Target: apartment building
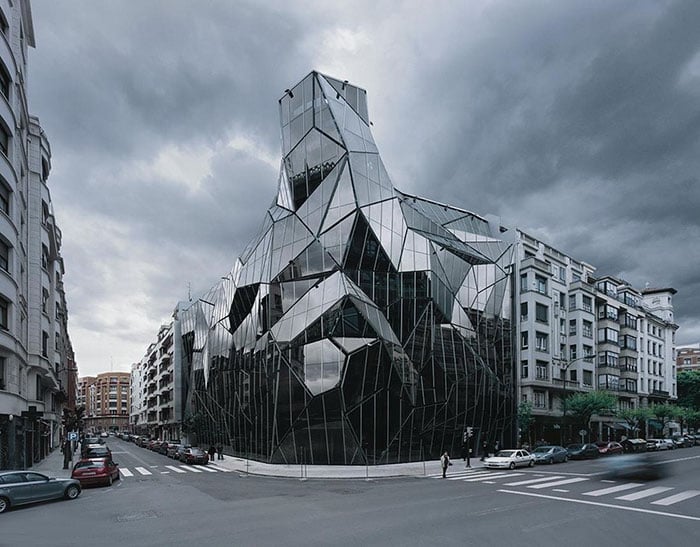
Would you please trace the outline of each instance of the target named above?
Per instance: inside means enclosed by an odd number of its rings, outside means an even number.
[[[693,345],[683,346],[677,348],[676,361],[677,372],[685,371],[700,370],[700,344],[695,344]]]
[[[182,418],[180,388],[180,370],[174,364],[173,322],[160,327],[155,341],[150,344],[141,362],[132,367],[132,382],[134,386],[134,396],[131,411],[131,425],[134,431],[163,439],[180,439]]]
[[[85,430],[92,432],[125,430],[128,428],[131,390],[130,386],[131,374],[127,372],[105,372],[92,377],[79,378],[80,392],[80,401],[85,403]]]
[[[518,334],[519,390],[520,400],[531,401],[535,419],[534,432],[536,438],[558,443],[578,440],[578,431],[572,431],[562,418],[562,401],[569,394],[600,389],[616,394],[618,409],[634,408],[672,400],[676,397],[674,350],[676,326],[673,319],[673,288],[637,290],[624,280],[610,276],[597,276],[593,265],[577,260],[518,230],[517,261],[518,282],[515,300],[518,311]],[[618,437],[626,432],[626,425],[611,415],[596,416],[586,437],[605,439]]]
[[[28,467],[39,461],[60,444],[62,407],[76,404],[77,378],[74,356],[67,325],[67,306],[63,286],[64,264],[61,255],[62,235],[54,215],[48,181],[51,165],[51,148],[38,119],[29,113],[26,88],[28,48],[35,46],[30,1],[0,2],[0,469]]]

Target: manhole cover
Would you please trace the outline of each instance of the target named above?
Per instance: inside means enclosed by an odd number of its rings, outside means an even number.
[[[154,511],[143,511],[141,512],[118,515],[116,519],[118,522],[128,522],[141,520],[148,519],[158,518],[158,514]]]

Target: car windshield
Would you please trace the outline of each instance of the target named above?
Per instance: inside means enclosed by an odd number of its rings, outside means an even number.
[[[535,449],[533,453],[547,453],[554,449],[550,446],[540,446]]]
[[[500,451],[495,455],[498,457],[510,457],[514,455],[516,451],[512,450],[502,450],[504,451]]]

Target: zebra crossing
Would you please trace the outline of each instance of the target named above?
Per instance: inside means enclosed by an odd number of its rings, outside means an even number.
[[[700,490],[693,490],[677,491],[675,487],[663,486],[646,487],[647,483],[629,482],[587,490],[595,481],[587,477],[576,477],[553,474],[545,475],[534,473],[502,472],[498,471],[465,469],[448,475],[446,480],[473,483],[496,484],[500,486],[513,487],[520,487],[531,490],[540,490],[550,489],[555,492],[572,492],[568,489],[561,489],[562,486],[573,486],[584,487],[583,491],[572,493],[582,499],[611,496],[616,500],[630,502],[643,501],[658,506],[671,506],[700,496]],[[428,475],[428,478],[439,479],[443,477],[440,473]],[[512,478],[525,476],[531,478],[524,478],[513,481]]]
[[[133,470],[121,466],[119,470],[122,478],[127,478],[137,476],[147,476],[155,474],[165,474],[172,473],[176,474],[197,473],[220,473],[218,472],[229,473],[231,470],[213,464],[209,464],[205,466],[179,465],[167,465],[163,466],[163,470],[159,470],[159,466],[153,466],[149,469],[139,466],[133,468]]]

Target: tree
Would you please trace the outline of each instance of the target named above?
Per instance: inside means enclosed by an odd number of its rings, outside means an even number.
[[[85,406],[80,406],[73,409],[64,407],[62,421],[66,431],[82,431],[84,424],[84,420]]]
[[[632,409],[625,409],[618,412],[617,417],[625,421],[629,425],[632,432],[639,432],[643,423],[647,421],[651,417],[651,413],[647,407],[639,407]]]
[[[700,410],[700,371],[682,371],[677,374],[677,392],[678,396],[677,401],[678,405],[690,408],[694,410]]]
[[[663,404],[656,404],[649,407],[653,417],[657,419],[661,426],[662,433],[668,423],[676,414],[676,407],[665,403]]]
[[[568,413],[573,419],[575,424],[581,425],[584,429],[589,429],[590,421],[592,416],[606,410],[609,411],[613,410],[617,402],[617,398],[613,394],[603,391],[595,391],[586,393],[576,393],[562,400],[562,410],[565,417]]]
[[[530,428],[534,420],[532,413],[533,406],[531,402],[527,401],[523,401],[518,405],[517,419],[521,437],[526,436],[529,444],[532,445],[530,437]]]
[[[690,419],[696,411],[692,409],[685,407],[678,406],[674,406],[675,411],[671,418],[675,419],[679,423],[681,434],[687,429]]]

